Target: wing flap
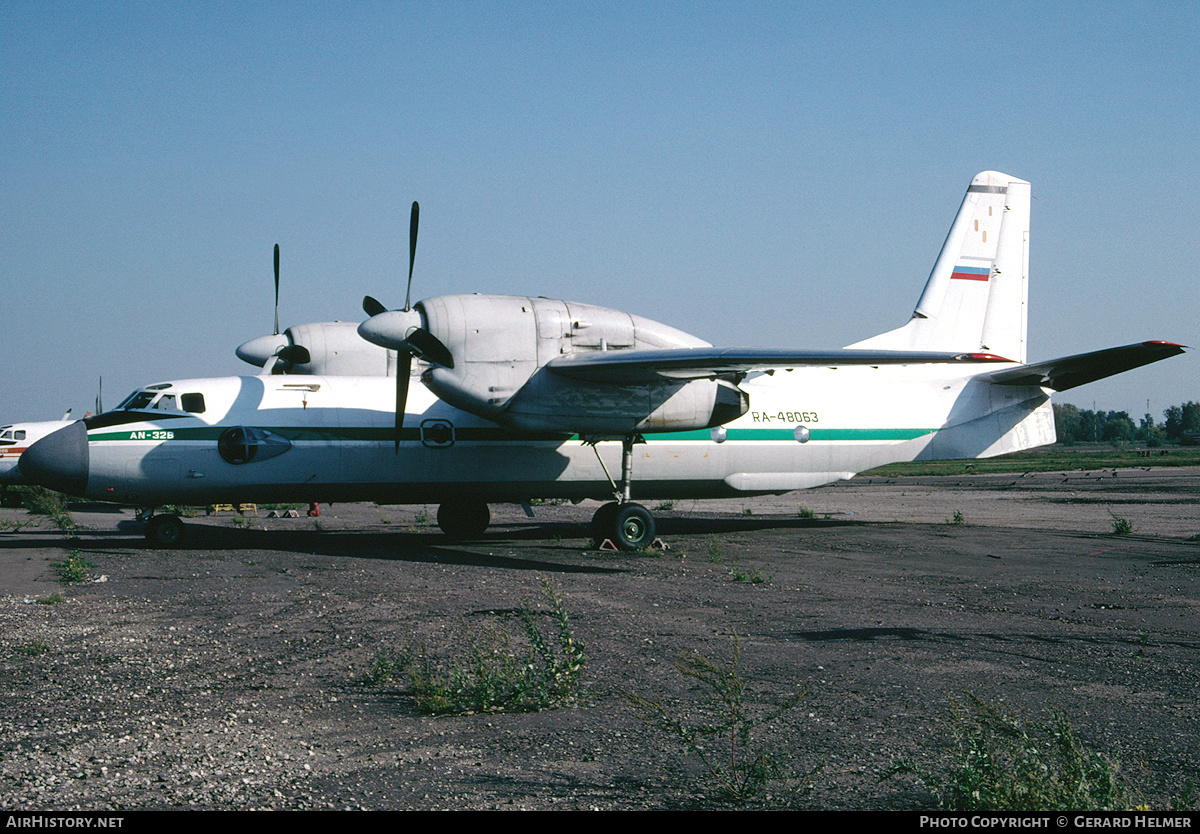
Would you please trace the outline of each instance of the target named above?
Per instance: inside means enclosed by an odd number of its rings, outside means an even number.
[[[1025,385],[1038,386],[1063,391],[1183,353],[1187,349],[1183,345],[1162,341],[1150,341],[1106,349],[993,372],[987,375],[992,383],[1017,386]]]

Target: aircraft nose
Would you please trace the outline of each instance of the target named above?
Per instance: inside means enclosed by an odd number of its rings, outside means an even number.
[[[81,419],[50,434],[31,445],[20,457],[18,467],[22,475],[31,482],[67,494],[83,496],[87,486],[89,471],[89,452],[86,426]]]

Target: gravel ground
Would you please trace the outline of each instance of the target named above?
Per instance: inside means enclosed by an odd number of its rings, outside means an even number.
[[[758,714],[799,695],[797,704],[754,734],[791,773],[748,808],[892,809],[930,807],[933,798],[912,780],[878,778],[899,759],[935,772],[946,763],[945,720],[950,702],[964,692],[1027,714],[1061,708],[1088,745],[1115,758],[1152,807],[1165,807],[1188,780],[1200,781],[1200,723],[1195,710],[1200,654],[1200,471],[1151,469],[988,477],[865,479],[776,498],[729,502],[682,502],[655,509],[666,551],[626,556],[591,549],[584,536],[594,505],[541,507],[532,521],[517,508],[496,507],[493,528],[479,541],[449,543],[430,524],[434,507],[323,506],[320,519],[209,516],[190,518],[188,544],[175,551],[154,550],[140,537],[127,510],[74,506],[72,536],[21,510],[0,510],[0,807],[10,810],[235,809],[727,809],[703,763],[671,735],[641,720],[628,695],[660,700],[672,716],[712,725],[711,698],[671,663],[684,651],[728,664],[737,650],[749,708]],[[559,708],[521,714],[422,716],[401,686],[373,686],[367,678],[379,650],[420,645],[443,657],[515,609],[545,610],[541,579],[559,588],[586,657],[577,698]],[[86,583],[59,582],[53,566],[76,552],[91,565]],[[1113,515],[1131,520],[1133,535],[1112,536]]]

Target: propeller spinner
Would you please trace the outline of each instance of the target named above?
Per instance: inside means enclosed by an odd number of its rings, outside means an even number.
[[[397,351],[395,428],[394,449],[398,453],[411,373],[413,357],[449,368],[454,368],[453,355],[439,339],[422,326],[423,318],[420,312],[413,309],[411,302],[411,288],[419,221],[419,205],[415,200],[412,205],[410,224],[410,262],[404,310],[390,311],[380,302],[369,295],[363,299],[363,308],[370,318],[359,326],[358,332],[366,340],[383,347]]]

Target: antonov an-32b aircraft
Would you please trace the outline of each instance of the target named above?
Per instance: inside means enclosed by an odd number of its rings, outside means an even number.
[[[995,171],[973,179],[911,318],[904,326],[836,351],[721,349],[664,324],[609,309],[551,299],[485,295],[440,296],[390,311],[369,297],[355,336],[339,323],[307,325],[245,344],[238,355],[268,369],[264,375],[165,382],[137,390],[115,410],[72,423],[31,446],[20,459],[20,470],[29,480],[73,495],[140,506],[150,540],[167,546],[180,540],[185,528],[174,514],[151,515],[155,506],[220,502],[322,502],[439,503],[438,524],[451,535],[478,536],[490,521],[489,503],[610,497],[593,517],[592,534],[627,550],[646,546],[656,534],[652,514],[632,499],[730,497],[785,492],[830,483],[883,464],[899,461],[988,457],[1055,442],[1050,394],[1181,353],[1184,347],[1159,340],[1026,365],[1026,341],[1030,184]],[[418,225],[414,203],[410,242],[409,289]]]

